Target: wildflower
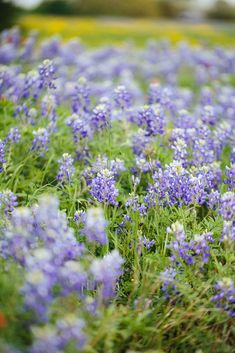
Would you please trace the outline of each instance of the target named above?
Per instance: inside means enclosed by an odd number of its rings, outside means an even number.
[[[97,283],[101,286],[101,290],[102,296],[105,299],[112,297],[114,295],[115,291],[116,282],[122,273],[121,267],[124,262],[117,250],[113,250],[112,252],[108,254],[102,259],[95,259],[91,265],[91,271]]]
[[[235,216],[235,193],[230,191],[225,193],[221,196],[220,208],[219,211],[220,213],[226,221],[228,221],[232,220]]]
[[[127,90],[125,86],[121,85],[114,90],[114,100],[117,106],[123,110],[129,108],[131,105],[133,97],[132,96]]]
[[[41,156],[43,156],[48,149],[49,139],[49,133],[46,128],[40,128],[36,131],[33,131],[34,138],[32,144],[32,150],[37,152]]]
[[[116,197],[117,197],[119,193],[117,188],[116,188],[114,176],[112,172],[107,169],[104,169],[97,173],[97,175],[92,180],[90,186],[90,193],[98,202],[107,204],[116,205],[119,203],[116,201]]]
[[[0,192],[0,210],[3,211],[6,216],[9,217],[18,203],[17,202],[17,198],[15,194],[9,190],[5,190],[5,191]]]
[[[55,89],[55,83],[54,85],[55,75],[55,67],[52,61],[48,59],[45,59],[42,64],[39,65],[38,69],[39,77],[40,81],[39,86],[40,89],[47,87],[51,89]]]
[[[106,228],[107,224],[106,219],[105,221],[103,210],[100,208],[90,208],[86,213],[86,218],[84,222],[85,223],[83,228],[82,229],[81,233],[85,235],[90,242],[97,242],[102,245],[106,244],[107,242]]]
[[[161,290],[164,296],[168,301],[172,295],[177,293],[177,288],[175,283],[176,271],[174,268],[170,267],[168,268],[167,268],[163,271],[160,274],[160,278],[162,283]]]
[[[73,165],[73,161],[74,161],[70,154],[66,153],[65,152],[62,156],[62,158],[58,160],[59,165],[60,163],[59,171],[56,177],[56,179],[60,182],[64,184],[70,183],[72,180],[73,174],[74,176],[75,169]]]
[[[146,131],[146,133],[145,131],[146,136],[152,136],[160,134],[163,134],[164,130],[164,121],[163,112],[160,106],[144,106],[144,107],[137,111],[137,125],[139,126]]]
[[[5,150],[6,146],[4,141],[0,140],[0,172],[4,171],[3,170],[3,166],[2,166],[5,162],[6,164],[5,155]]]
[[[18,143],[20,141],[21,137],[21,136],[20,132],[18,128],[11,128],[5,140],[7,142],[13,143],[11,144]]]
[[[222,280],[218,281],[216,285],[215,286],[216,293],[211,299],[212,302],[215,302],[217,307],[222,309],[228,313],[230,317],[235,317],[235,288],[232,279],[228,278],[223,278]]]
[[[104,129],[110,125],[110,117],[111,113],[110,108],[108,105],[103,103],[96,106],[93,111],[91,117],[91,121],[92,127],[93,125],[96,130],[100,130]]]

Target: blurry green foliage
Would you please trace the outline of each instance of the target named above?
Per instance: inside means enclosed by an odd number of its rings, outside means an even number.
[[[0,0],[0,30],[11,27],[14,24],[15,18],[17,14],[17,8],[13,5],[11,1],[4,0]]]
[[[209,18],[217,20],[226,20],[235,21],[235,6],[233,6],[226,1],[224,0],[217,0],[215,4],[212,8],[208,10],[207,15]]]
[[[110,16],[118,16],[141,17],[154,17],[158,16],[167,17],[177,17],[185,8],[186,0],[180,0],[177,1],[173,0],[45,0],[35,11],[38,13],[46,14],[65,15],[74,15],[97,16],[101,15]]]

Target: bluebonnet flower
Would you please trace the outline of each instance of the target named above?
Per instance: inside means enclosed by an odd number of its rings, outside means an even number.
[[[78,226],[84,223],[85,223],[86,219],[87,216],[85,211],[81,210],[79,210],[75,212],[74,215],[73,220]]]
[[[0,240],[1,254],[6,258],[15,258],[13,259],[26,269],[25,282],[20,292],[23,294],[26,308],[32,310],[38,314],[38,319],[43,321],[47,319],[49,308],[56,296],[53,291],[54,285],[60,285],[61,289],[60,295],[66,295],[72,292],[80,294],[86,283],[86,277],[80,265],[75,263],[84,251],[84,246],[77,241],[72,230],[68,227],[66,215],[58,210],[58,200],[52,197],[42,197],[39,201],[39,205],[34,205],[31,209],[25,208],[15,209],[12,215],[10,223],[4,232],[6,236]]]
[[[116,283],[118,279],[122,273],[122,269],[121,268],[124,262],[122,258],[117,250],[113,250],[112,252],[108,254],[102,259],[95,259],[91,265],[91,272],[93,275],[95,280],[101,287],[101,292],[103,299],[107,299],[115,295],[115,291]]]
[[[33,131],[34,138],[32,143],[32,147],[31,149],[36,152],[39,153],[40,156],[43,156],[48,149],[48,145],[50,141],[49,137],[50,135],[47,129],[45,128],[40,128],[36,131]]]
[[[5,151],[6,145],[4,141],[0,140],[0,172],[4,171],[3,170],[3,164],[6,163],[5,156]]]
[[[106,244],[107,243],[107,239],[106,230],[107,222],[104,217],[104,213],[102,208],[89,208],[86,213],[86,217],[84,221],[84,226],[81,231],[81,233],[87,237],[88,241],[93,242],[97,242],[102,245]]]
[[[214,126],[216,124],[218,117],[217,112],[216,112],[214,107],[210,105],[207,105],[203,107],[201,111],[201,120],[205,123]]]
[[[106,104],[103,103],[98,105],[94,108],[90,119],[91,119],[91,123],[95,130],[101,130],[106,128],[110,126],[110,119],[111,113],[110,106],[107,104]]]
[[[141,156],[146,154],[146,148],[147,150],[149,143],[150,145],[150,137],[145,135],[145,131],[141,129],[138,133],[134,134],[132,138],[132,145],[133,151],[137,156]]]
[[[39,87],[40,89],[45,88],[55,89],[55,82],[54,84],[55,78],[55,67],[52,61],[48,59],[45,59],[42,64],[39,65],[38,69],[40,84],[39,82]]]
[[[65,152],[62,156],[62,158],[58,160],[58,162],[60,165],[58,173],[56,177],[56,179],[60,182],[64,184],[70,183],[72,180],[73,174],[74,176],[75,169],[73,165],[74,160],[73,159],[70,154],[66,153]]]
[[[174,268],[170,267],[168,268],[167,268],[163,271],[160,274],[160,279],[162,283],[161,290],[165,298],[168,300],[172,297],[171,296],[178,293],[177,288],[175,283],[176,271]]]
[[[128,222],[131,223],[133,222],[132,218],[127,214],[126,213],[123,217],[123,218],[122,222],[118,225],[117,234],[121,234],[126,226]]]
[[[226,170],[225,174],[226,174],[225,184],[228,184],[228,190],[232,191],[235,187],[235,162],[233,165],[232,163],[230,167],[226,166]]]
[[[138,110],[137,115],[137,125],[139,126],[146,131],[146,136],[152,136],[160,134],[163,134],[164,130],[164,119],[163,112],[161,108],[162,107],[155,105],[157,106],[145,106]]]
[[[214,210],[218,210],[220,203],[221,195],[219,191],[217,190],[212,190],[208,196],[208,200],[207,203],[209,207],[210,208]]]
[[[214,241],[212,233],[205,233],[200,235],[196,234],[193,239],[187,240],[183,227],[178,221],[171,226],[167,231],[174,234],[175,240],[171,241],[169,247],[172,251],[173,255],[171,256],[173,261],[183,260],[187,265],[191,265],[197,263],[201,266],[208,262],[210,255],[210,244]]]
[[[151,240],[149,239],[145,236],[139,236],[138,241],[137,250],[138,254],[141,254],[143,250],[144,247],[146,250],[150,250],[155,244],[155,240],[153,239]]]
[[[74,113],[73,115],[66,120],[67,125],[71,128],[74,140],[76,143],[81,139],[83,139],[89,136],[90,134],[90,129],[85,118]]]
[[[146,215],[147,208],[146,207],[143,203],[139,203],[139,196],[137,195],[130,195],[130,196],[126,202],[125,205],[126,207],[130,207],[130,210],[136,212],[140,212],[138,213],[142,216]]]
[[[227,243],[234,243],[235,241],[235,221],[224,221],[224,223],[222,233],[221,241]]]
[[[173,148],[174,154],[173,159],[181,162],[183,166],[186,166],[186,161],[187,157],[189,154],[187,151],[187,146],[186,142],[182,139],[181,140],[180,138],[175,141],[174,142],[171,146],[172,150]]]
[[[80,77],[75,87],[74,94],[73,92],[72,99],[72,112],[75,113],[89,112],[90,110],[90,103],[91,105],[90,96],[90,88],[85,77]]]
[[[73,345],[76,350],[82,350],[86,342],[86,337],[83,331],[85,324],[83,320],[79,319],[73,314],[69,314],[64,317],[57,320],[54,325],[48,324],[42,327],[36,326],[32,328],[33,338],[34,338],[33,343],[30,349],[29,348],[29,353],[56,353],[64,351],[69,346]]]
[[[14,209],[18,204],[17,200],[17,196],[12,192],[9,190],[5,190],[1,192],[0,193],[0,210],[4,212],[4,214],[8,217],[10,216]]]
[[[122,109],[123,110],[129,108],[131,105],[133,98],[131,94],[126,88],[125,86],[121,85],[114,90],[114,100],[116,104],[116,106]]]
[[[216,285],[215,286],[216,293],[211,299],[211,301],[215,303],[217,307],[222,309],[228,313],[231,317],[235,317],[235,288],[232,279],[228,278],[223,278],[222,280],[218,281]]]
[[[235,193],[231,191],[224,193],[221,197],[220,207],[219,211],[220,213],[226,221],[229,221],[235,218]]]
[[[18,143],[20,141],[21,137],[21,136],[20,132],[18,128],[11,128],[5,140],[7,142],[13,143],[11,144]]]
[[[116,205],[118,204],[116,197],[118,196],[119,192],[117,188],[116,189],[116,184],[113,173],[109,170],[108,169],[104,169],[97,173],[97,174],[92,180],[90,186],[90,193],[98,202],[107,204]]]

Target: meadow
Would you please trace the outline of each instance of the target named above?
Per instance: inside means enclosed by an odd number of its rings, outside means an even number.
[[[26,34],[32,29],[36,29],[40,32],[40,37],[45,38],[49,36],[59,35],[64,41],[78,36],[86,45],[95,46],[110,44],[122,45],[125,41],[132,41],[136,46],[144,46],[148,40],[152,38],[157,39],[165,39],[169,40],[174,44],[184,40],[188,42],[192,45],[197,45],[203,42],[206,45],[215,45],[230,46],[235,44],[235,24],[219,23],[190,23],[179,21],[166,21],[159,19],[154,20],[146,19],[127,19],[109,18],[75,17],[28,15],[20,18],[18,24]]]
[[[0,39],[0,322],[0,353],[7,353],[201,353],[235,353],[235,135],[235,57],[233,28],[208,25],[159,24],[142,20],[123,22],[122,27],[113,21],[104,23],[91,19],[40,18],[31,16],[21,20],[22,33],[16,28],[2,32]],[[32,28],[41,30],[38,35]]]

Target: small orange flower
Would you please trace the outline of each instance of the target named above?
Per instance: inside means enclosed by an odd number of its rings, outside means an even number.
[[[0,329],[2,329],[6,326],[7,322],[5,316],[1,311],[0,314]]]

